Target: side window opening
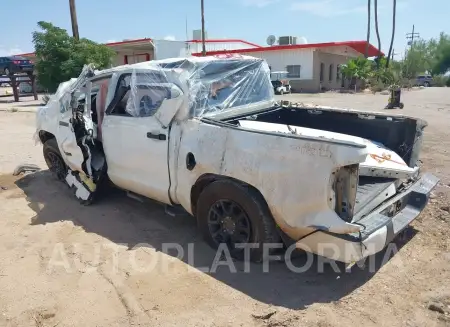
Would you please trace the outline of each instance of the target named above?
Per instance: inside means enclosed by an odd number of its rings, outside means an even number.
[[[160,107],[164,100],[171,98],[170,88],[165,82],[164,76],[157,76],[158,74],[154,73],[150,74],[142,73],[133,74],[129,73],[123,75],[119,81],[114,97],[108,109],[108,114],[117,115],[137,117],[148,117],[153,116]]]

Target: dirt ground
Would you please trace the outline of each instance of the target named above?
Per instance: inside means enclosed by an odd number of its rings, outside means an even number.
[[[194,218],[166,215],[163,208],[157,204],[141,203],[114,191],[93,206],[80,206],[65,185],[50,178],[42,157],[42,147],[34,144],[34,113],[0,111],[0,326],[10,327],[99,326],[337,326],[450,326],[450,219],[448,198],[450,191],[450,89],[430,88],[404,93],[405,109],[390,111],[419,117],[429,121],[422,155],[423,169],[434,173],[442,179],[434,192],[430,204],[409,230],[407,239],[395,242],[399,249],[398,253],[381,253],[376,257],[377,269],[373,272],[366,268],[355,267],[349,272],[336,272],[328,265],[322,274],[314,267],[303,273],[293,273],[281,262],[270,263],[270,273],[263,273],[260,265],[252,265],[249,274],[236,262],[237,272],[233,273],[226,267],[219,267],[216,272],[203,272],[201,268],[212,264],[215,254],[200,238]],[[295,101],[381,111],[387,100],[386,95],[350,95],[326,93],[318,95],[288,95],[283,98]],[[42,167],[43,171],[17,177],[11,176],[14,169],[19,163],[32,163]],[[175,252],[166,254],[161,245],[172,242],[180,243],[185,254],[180,260]]]

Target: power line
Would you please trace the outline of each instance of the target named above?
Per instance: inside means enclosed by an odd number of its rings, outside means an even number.
[[[394,56],[401,54],[402,53],[397,53],[396,54],[395,49],[392,50],[391,60],[393,61],[394,60]]]
[[[412,48],[414,44],[414,39],[420,37],[420,34],[416,32],[415,31],[415,25],[413,25],[412,29],[412,33],[408,33],[406,34],[406,38],[408,41],[408,45]]]

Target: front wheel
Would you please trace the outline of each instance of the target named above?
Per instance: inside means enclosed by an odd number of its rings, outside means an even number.
[[[280,95],[284,95],[284,91],[282,88],[279,93]]]
[[[56,139],[53,138],[46,141],[43,146],[43,152],[44,158],[49,169],[53,176],[57,179],[64,182],[67,175],[67,167],[61,155],[57,144]]]
[[[200,195],[197,204],[197,216],[199,227],[207,243],[217,250],[223,243],[228,249],[232,257],[241,260],[245,259],[246,247],[249,254],[250,261],[258,262],[262,261],[264,254],[269,253],[264,251],[264,244],[273,243],[280,243],[280,237],[276,229],[276,225],[264,200],[261,195],[249,186],[232,181],[226,180],[214,182],[207,186]]]

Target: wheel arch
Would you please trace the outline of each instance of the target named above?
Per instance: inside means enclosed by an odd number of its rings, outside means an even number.
[[[56,138],[54,137],[56,136],[51,133],[44,130],[40,130],[38,135],[41,142],[43,144],[47,141],[51,139]]]
[[[199,176],[199,177],[191,188],[190,198],[191,200],[191,207],[192,213],[195,217],[197,210],[197,202],[200,195],[207,186],[216,181],[225,180],[233,182],[237,184],[244,185],[246,186],[259,197],[260,197],[263,202],[267,207],[270,213],[270,210],[264,197],[260,191],[254,186],[244,181],[227,176],[210,173]]]

